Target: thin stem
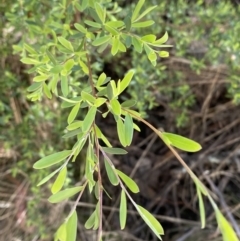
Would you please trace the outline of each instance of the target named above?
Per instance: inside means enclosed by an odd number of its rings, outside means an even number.
[[[98,241],[100,241],[102,236],[102,216],[103,218],[102,207],[103,195],[102,182],[101,171],[100,164],[99,151],[99,147],[100,147],[96,132],[96,127],[94,123],[94,128],[93,126],[95,136],[96,150],[96,152],[98,163],[97,162],[98,168],[98,180],[99,186],[98,184],[99,192],[99,197],[100,213],[100,219],[98,233]]]
[[[168,147],[174,155],[185,168],[191,177],[196,178],[201,182],[188,166],[181,157],[175,149],[169,144],[165,142],[161,131],[157,129],[148,122],[140,117],[131,112],[130,112],[126,109],[123,108],[123,110],[127,112],[136,119],[137,119],[142,122],[155,132],[164,142]]]
[[[99,222],[98,235],[98,239],[96,240],[100,241],[102,236],[102,219],[103,215],[102,210],[103,195],[102,184],[101,169],[100,165],[99,152],[99,142],[97,136],[95,121],[95,119],[92,126],[95,138],[95,142],[97,159],[98,179],[99,195],[99,199],[100,211],[99,215],[100,219]],[[89,53],[86,53],[87,63],[89,74],[89,82],[92,90],[92,94],[96,97],[96,92],[94,86],[92,71],[91,67],[90,58],[88,54]],[[85,50],[87,50],[86,46],[86,42],[84,45]]]
[[[87,63],[89,74],[89,83],[90,83],[93,95],[96,96],[96,92],[94,86],[92,72],[90,60],[89,54],[88,53],[86,53]],[[85,41],[84,47],[86,51],[87,52],[86,43]]]
[[[65,219],[68,220],[69,219],[75,210],[83,193],[88,183],[88,180],[86,180],[83,186],[83,188],[79,194],[79,195],[75,202],[74,203],[73,207],[72,207],[70,212],[67,218]]]

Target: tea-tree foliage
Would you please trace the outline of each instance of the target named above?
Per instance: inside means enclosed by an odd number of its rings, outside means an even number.
[[[178,127],[187,126],[190,115],[197,102],[193,89],[189,82],[194,83],[196,80],[196,75],[193,77],[188,70],[181,62],[189,59],[190,68],[197,74],[201,74],[204,69],[209,67],[213,67],[221,70],[221,67],[228,66],[226,70],[228,75],[225,86],[227,94],[227,98],[231,99],[235,104],[239,104],[239,64],[239,42],[238,33],[240,30],[239,13],[240,9],[240,4],[234,6],[230,1],[210,1],[200,0],[196,1],[176,0],[164,0],[159,2],[159,6],[147,15],[147,18],[158,22],[148,28],[143,28],[138,30],[138,34],[152,33],[157,35],[166,31],[168,32],[174,47],[170,50],[180,61],[174,66],[178,65],[178,71],[170,69],[163,61],[158,61],[156,68],[150,65],[144,55],[140,55],[135,51],[132,52],[131,64],[135,67],[136,71],[134,80],[128,89],[129,96],[139,100],[136,106],[141,114],[146,114],[146,110],[151,109],[160,102],[168,103]],[[145,8],[149,7],[157,1],[154,0],[145,1]],[[204,76],[205,80],[212,81],[212,77]],[[123,70],[116,67],[116,71],[120,72]],[[147,88],[141,88],[142,84]]]
[[[85,229],[98,230],[98,240],[102,240],[102,211],[103,195],[107,196],[102,179],[102,167],[104,167],[112,185],[121,187],[121,193],[119,219],[121,229],[125,228],[127,216],[127,200],[131,201],[139,214],[156,236],[160,239],[164,232],[162,227],[156,218],[132,199],[131,193],[138,193],[139,189],[135,181],[120,170],[116,169],[111,159],[111,155],[124,155],[128,153],[125,149],[113,146],[96,123],[96,119],[101,117],[103,122],[107,115],[112,115],[115,121],[119,141],[123,147],[131,146],[134,131],[140,131],[137,122],[142,122],[154,131],[165,143],[188,172],[195,184],[198,196],[202,227],[205,227],[205,213],[202,196],[208,196],[216,214],[217,222],[225,240],[238,240],[232,228],[220,212],[204,184],[200,181],[186,164],[177,152],[175,148],[190,152],[200,151],[201,147],[198,143],[187,138],[171,133],[160,131],[142,118],[140,113],[134,107],[137,101],[133,99],[121,101],[120,96],[128,87],[134,78],[135,68],[130,69],[119,79],[113,79],[103,72],[99,73],[99,67],[93,59],[99,59],[102,53],[110,52],[113,57],[131,50],[146,58],[155,67],[158,59],[168,57],[168,52],[162,48],[171,47],[165,43],[169,40],[167,33],[159,37],[146,30],[155,23],[147,17],[157,6],[143,8],[144,0],[140,0],[132,10],[128,12],[124,18],[119,17],[121,10],[116,3],[109,1],[97,1],[93,0],[71,1],[64,0],[62,1],[53,1],[51,10],[44,15],[38,14],[38,10],[51,7],[49,2],[30,1],[29,7],[35,5],[36,14],[21,6],[21,19],[19,23],[28,33],[19,45],[14,47],[15,51],[21,53],[23,63],[31,66],[27,73],[34,74],[33,83],[28,89],[28,98],[33,101],[57,98],[62,102],[61,107],[69,110],[66,120],[66,133],[63,137],[70,140],[74,139],[75,143],[71,148],[53,153],[38,160],[33,167],[40,170],[55,166],[54,171],[40,181],[38,186],[42,185],[51,179],[55,180],[51,188],[52,195],[48,198],[50,203],[58,203],[67,199],[77,196],[69,214],[58,229],[55,235],[55,240],[68,241],[76,241],[77,223],[77,216],[76,207],[84,191],[92,193],[96,199],[95,209],[85,223]],[[81,184],[64,189],[64,184],[67,178],[69,165],[74,162],[83,148],[86,148],[85,171]],[[13,11],[7,15],[11,21],[17,21]],[[146,34],[141,35],[139,29],[145,29]],[[86,113],[80,118],[82,112]],[[97,179],[93,177],[97,173]]]

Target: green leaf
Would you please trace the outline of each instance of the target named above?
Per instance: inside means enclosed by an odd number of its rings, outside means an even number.
[[[61,191],[50,196],[48,200],[51,203],[58,203],[73,196],[74,195],[80,192],[83,188],[82,186],[78,186],[78,187],[69,188]]]
[[[59,74],[62,70],[62,68],[63,70],[62,65],[55,65],[55,66],[51,68],[49,72],[55,74]]]
[[[202,148],[200,144],[192,140],[185,137],[180,136],[180,135],[164,132],[163,131],[162,135],[167,138],[170,142],[171,145],[175,147],[184,151],[191,152],[196,152],[200,150]]]
[[[119,28],[123,26],[124,24],[124,22],[122,21],[110,21],[106,23],[107,25],[113,28]]]
[[[107,99],[99,97],[100,98],[95,99],[94,106],[99,107],[104,104],[107,100]]]
[[[107,24],[104,25],[104,26],[106,30],[107,31],[113,35],[117,35],[120,33],[117,31],[118,30],[112,27]]]
[[[66,241],[76,241],[77,233],[77,220],[78,222],[76,210],[74,210],[73,214],[71,216],[68,220],[66,224],[67,236],[67,237]]]
[[[116,171],[119,176],[125,184],[133,193],[137,193],[139,192],[139,188],[133,179],[128,176],[122,172],[116,169]]]
[[[124,44],[119,40],[119,51],[124,52],[126,52],[126,48]]]
[[[33,168],[38,169],[42,169],[48,167],[49,167],[62,161],[66,159],[72,152],[72,150],[63,150],[65,151],[58,152],[42,158],[36,162],[33,166]]]
[[[95,106],[92,106],[89,110],[83,122],[82,128],[83,132],[87,132],[90,128],[92,125],[96,115],[97,109]]]
[[[127,100],[125,101],[120,105],[125,108],[129,108],[135,105],[136,105],[137,101],[135,100]]]
[[[119,213],[120,222],[120,226],[122,230],[125,228],[127,215],[127,204],[126,195],[123,189],[121,192],[120,206]]]
[[[62,188],[64,184],[67,174],[67,168],[65,167],[63,167],[61,171],[59,173],[56,179],[51,188],[51,192],[54,194],[60,191]]]
[[[104,44],[108,42],[111,38],[111,36],[109,35],[104,36],[99,38],[96,38],[92,43],[93,46],[99,46]]]
[[[33,49],[35,48],[33,48],[29,45],[25,43],[24,42],[24,47],[29,53],[33,54],[37,54],[37,52]]]
[[[149,35],[146,35],[141,38],[143,41],[152,43],[155,42],[156,38],[156,36],[152,34],[147,34]]]
[[[80,96],[75,97],[71,99],[69,99],[59,96],[61,99],[69,103],[74,104],[72,106],[77,103],[81,102],[82,100]]]
[[[120,90],[118,94],[122,93],[128,86],[130,83],[130,82],[132,79],[134,72],[133,70],[132,70],[128,72],[120,83],[120,88],[119,88]]]
[[[136,205],[137,210],[145,222],[151,229],[160,240],[161,240],[161,237],[158,235],[163,235],[164,233],[164,231],[162,227],[156,218],[149,212],[145,209],[139,205]]]
[[[95,5],[95,9],[99,18],[103,24],[105,21],[105,16],[106,16],[104,12],[104,10],[100,4],[96,2]]]
[[[39,60],[28,58],[23,58],[22,57],[21,62],[25,64],[29,64],[34,65],[42,63],[38,61]]]
[[[148,8],[141,14],[140,15],[136,20],[137,21],[138,21],[144,17],[146,15],[157,7],[157,5],[153,6],[152,6]]]
[[[239,241],[239,240],[236,234],[231,226],[224,216],[222,214],[219,209],[215,209],[215,213],[217,220],[218,225],[223,237],[223,241]]]
[[[71,124],[75,119],[77,115],[80,108],[80,102],[76,104],[72,109],[68,117],[68,121],[67,119],[68,124]]]
[[[82,130],[80,129],[77,129],[70,131],[61,137],[64,138],[69,138],[77,135],[82,133]]]
[[[92,27],[97,28],[101,28],[101,24],[99,24],[99,23],[88,20],[85,20],[84,23]]]
[[[125,147],[127,146],[125,138],[125,130],[123,122],[121,118],[119,117],[117,121],[117,131],[120,143],[123,144],[121,145]]]
[[[83,122],[81,121],[76,121],[67,126],[67,130],[69,130],[69,131],[77,129],[81,127]]]
[[[95,125],[97,136],[98,138],[102,139],[105,144],[109,147],[113,147],[112,146],[108,140],[101,131],[98,127],[99,126]]]
[[[32,92],[38,89],[42,86],[42,83],[40,82],[35,82],[37,83],[33,83],[32,85],[27,88],[28,93],[29,92]]]
[[[48,50],[46,50],[46,53],[51,62],[55,65],[57,64],[57,62],[53,54]]]
[[[99,200],[96,206],[95,218],[95,222],[94,225],[93,230],[97,230],[99,226],[100,218],[100,203]]]
[[[108,177],[110,182],[111,182],[111,184],[115,186],[119,184],[119,181],[114,170],[115,170],[115,167],[111,165],[110,165],[106,159],[104,159],[105,166],[107,174]]]
[[[50,77],[47,75],[40,75],[33,78],[34,83],[35,82],[41,82],[46,80]]]
[[[135,19],[136,21],[136,17],[137,18],[140,11],[145,1],[146,0],[139,0],[133,12],[132,17],[132,21],[133,23]]]
[[[64,223],[58,228],[57,232],[56,237],[57,235],[57,240],[64,241],[66,241],[67,235],[66,223]]]
[[[206,220],[205,215],[206,217],[205,213],[205,210],[203,200],[201,191],[199,187],[197,186],[196,185],[197,192],[199,203],[200,216],[201,220],[201,228],[204,228],[206,223]]]
[[[167,42],[168,38],[168,34],[166,31],[162,38],[159,39],[154,42],[156,44],[160,45]]]
[[[63,94],[64,98],[65,97],[68,95],[69,91],[68,80],[67,76],[65,76],[61,75],[61,90]]]
[[[124,22],[126,29],[126,31],[129,32],[131,28],[132,20],[131,22],[131,17],[132,16],[128,15],[124,18]]]
[[[63,46],[67,49],[73,51],[74,51],[73,47],[70,41],[67,40],[63,37],[58,37],[58,40],[61,44]]]
[[[57,170],[56,170],[48,175],[40,181],[37,185],[37,186],[41,186],[42,185],[52,178],[59,170],[58,168]]]
[[[148,20],[148,21],[133,23],[132,26],[134,28],[141,28],[148,27],[154,24],[154,21],[152,20]]]
[[[104,82],[106,78],[107,77],[105,73],[103,72],[99,77],[97,81],[97,86],[99,86],[103,85]]]
[[[95,97],[88,93],[84,91],[82,91],[81,94],[82,99],[85,101],[87,101],[91,103],[92,104],[94,104],[96,99],[95,98]]]
[[[116,55],[119,49],[120,42],[118,38],[117,37],[113,37],[112,42],[111,54],[114,56],[115,55]]]
[[[96,211],[94,211],[91,215],[86,222],[84,226],[86,229],[90,229],[94,226],[95,222],[95,217]]]
[[[134,129],[133,126],[133,122],[132,118],[128,113],[125,118],[124,127],[125,141],[127,146],[130,146],[131,143],[133,138],[133,133]]]
[[[159,51],[159,53],[158,53],[161,58],[164,58],[169,57],[169,52],[165,51]]]
[[[123,155],[127,154],[127,151],[123,150],[125,149],[117,148],[103,147],[102,146],[102,150],[105,152],[110,154]]]
[[[114,114],[119,116],[120,114],[121,116],[121,106],[118,100],[116,99],[112,99],[110,102],[111,107]]]
[[[77,23],[74,24],[74,25],[77,30],[85,34],[87,33],[87,29],[82,26],[81,24]]]
[[[89,74],[89,68],[88,67],[83,61],[79,60],[79,64],[81,67],[84,73],[87,75]]]
[[[50,99],[52,98],[52,95],[46,83],[43,83],[43,89],[46,96]]]
[[[144,42],[140,41],[137,37],[132,37],[132,43],[134,47],[134,48],[137,52],[142,53],[143,43]]]
[[[72,68],[75,64],[74,60],[72,59],[70,59],[66,61],[64,65],[64,69],[68,72],[70,72]]]

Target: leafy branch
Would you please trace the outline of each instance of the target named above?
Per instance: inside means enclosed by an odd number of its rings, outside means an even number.
[[[130,47],[140,54],[144,51],[149,61],[155,66],[159,57],[163,58],[169,55],[167,51],[158,51],[164,47],[170,47],[166,43],[168,39],[167,32],[159,39],[153,34],[138,36],[133,30],[137,28],[146,28],[155,23],[151,20],[144,20],[144,17],[157,6],[153,6],[141,12],[145,0],[139,0],[132,14],[128,14],[123,21],[119,20],[103,5],[93,1],[84,1],[80,4],[73,0],[69,5],[83,14],[84,20],[80,23],[74,23],[75,30],[70,29],[62,36],[58,36],[38,53],[30,45],[24,45],[28,56],[23,56],[22,63],[35,65],[30,71],[35,73],[34,82],[27,90],[31,93],[27,96],[33,101],[41,100],[43,95],[50,99],[55,95],[62,99],[62,108],[71,108],[67,120],[67,133],[62,137],[67,138],[75,137],[76,141],[72,149],[58,152],[42,158],[33,165],[35,169],[47,168],[65,161],[63,165],[43,179],[38,185],[42,185],[58,173],[57,177],[51,188],[52,194],[49,198],[50,203],[57,203],[72,197],[78,193],[76,201],[64,223],[58,229],[55,236],[55,240],[66,241],[72,241],[76,240],[77,222],[76,206],[87,187],[89,192],[94,194],[97,201],[94,211],[85,223],[85,228],[89,229],[98,230],[98,241],[102,240],[102,221],[103,217],[102,208],[104,186],[102,180],[100,163],[103,159],[108,178],[113,186],[121,185],[120,210],[120,225],[121,229],[125,228],[127,216],[127,198],[131,201],[141,217],[159,239],[164,233],[162,226],[155,217],[133,200],[127,189],[134,193],[139,193],[139,188],[133,179],[114,167],[113,163],[107,154],[118,155],[128,154],[124,149],[112,147],[111,143],[96,124],[96,117],[101,112],[103,119],[110,113],[115,120],[119,141],[123,147],[131,146],[134,130],[141,131],[134,120],[141,121],[156,133],[168,147],[189,174],[196,186],[199,204],[202,228],[206,225],[205,212],[202,195],[207,196],[214,209],[219,227],[225,240],[237,241],[238,239],[235,233],[216,205],[205,186],[190,169],[178,153],[175,148],[190,152],[195,152],[201,149],[200,144],[187,138],[171,133],[163,132],[157,129],[141,117],[140,113],[131,108],[136,104],[136,100],[130,100],[120,103],[120,96],[129,86],[134,76],[134,69],[127,72],[122,80],[113,80],[104,73],[96,76],[92,68],[90,56],[92,47],[101,53],[110,46],[112,56],[124,52]],[[85,165],[84,185],[63,189],[67,174],[67,165],[71,159],[73,163],[86,144],[87,146]],[[76,72],[82,73],[81,83],[76,84],[73,77]],[[82,120],[78,119],[79,111],[85,107],[88,111]],[[81,85],[82,81],[87,76],[90,87]],[[103,114],[100,109],[104,104],[107,109]],[[98,143],[100,138],[106,146],[102,146]],[[97,173],[98,180],[94,180],[94,173]]]

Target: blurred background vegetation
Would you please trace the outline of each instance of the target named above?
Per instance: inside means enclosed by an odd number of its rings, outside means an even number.
[[[228,1],[204,0],[193,1],[181,0],[147,0],[144,8],[158,4],[157,8],[145,18],[155,20],[155,25],[148,30],[140,29],[141,34],[155,33],[159,38],[167,31],[169,35],[168,44],[172,44],[169,58],[161,59],[154,68],[144,55],[132,51],[112,57],[108,48],[102,53],[92,52],[94,75],[103,71],[114,79],[121,78],[127,69],[134,68],[136,73],[132,82],[126,93],[122,97],[122,101],[131,97],[137,100],[137,107],[145,118],[157,127],[192,138],[202,144],[203,150],[196,154],[182,154],[193,171],[197,173],[210,189],[216,193],[215,197],[223,211],[236,228],[240,223],[240,110],[240,2],[236,0]],[[62,108],[59,99],[35,101],[29,101],[27,88],[31,85],[34,71],[19,61],[20,56],[24,56],[24,43],[41,52],[41,46],[48,43],[53,29],[60,35],[74,27],[73,23],[81,21],[78,10],[63,9],[61,4],[71,0],[0,0],[0,171],[0,240],[43,241],[53,240],[52,236],[68,209],[71,201],[51,206],[47,201],[49,194],[48,185],[40,188],[35,186],[46,174],[47,170],[33,172],[32,164],[41,157],[63,149],[71,148],[72,143],[63,138],[68,112],[66,108]],[[129,149],[129,156],[115,160],[115,166],[132,175],[140,187],[142,193],[134,198],[159,218],[165,230],[164,241],[184,241],[221,240],[219,233],[216,229],[212,208],[206,202],[207,224],[206,230],[200,230],[198,207],[194,186],[182,168],[163,144],[145,127],[141,125],[141,133],[135,133],[133,144]],[[113,198],[104,201],[104,240],[156,240],[144,223],[129,206],[130,214],[126,230],[120,232],[117,211],[119,190],[107,190]],[[83,224],[91,211],[93,198],[85,194],[79,205],[79,222],[78,226],[79,240],[94,240],[94,231],[84,231]],[[114,13],[123,18],[132,10],[137,1],[120,1],[103,0],[99,2],[107,3]],[[84,158],[80,155],[78,161],[73,165],[66,185],[78,182],[82,173]],[[108,117],[104,122],[98,123],[115,145],[119,144],[116,137],[114,121]],[[71,77],[73,85],[80,87],[88,84],[78,73]]]

